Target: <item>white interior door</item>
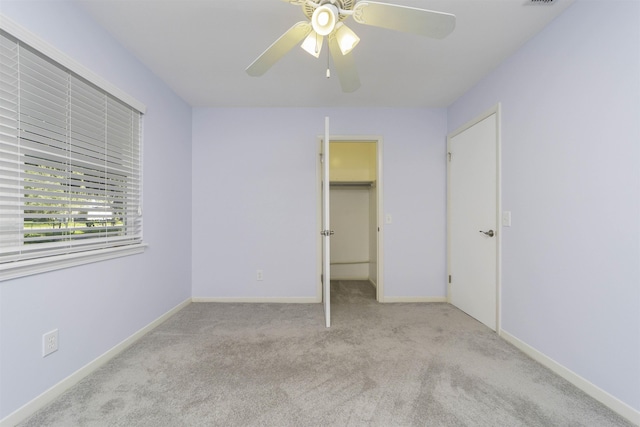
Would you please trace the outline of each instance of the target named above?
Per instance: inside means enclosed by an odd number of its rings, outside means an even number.
[[[329,156],[329,117],[325,117],[325,131],[322,143],[322,224],[322,228],[321,232],[322,236],[322,289],[326,328],[330,327],[331,322],[330,309],[330,237],[333,232],[330,228],[330,205]]]
[[[449,163],[449,191],[448,196],[449,220],[449,295],[451,303],[495,331],[497,327],[498,269],[498,128],[497,110],[482,119],[449,137],[448,143]]]

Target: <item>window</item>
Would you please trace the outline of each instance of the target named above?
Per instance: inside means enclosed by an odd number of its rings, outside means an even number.
[[[96,261],[96,257],[109,258],[122,255],[136,247],[138,253],[142,244],[141,177],[141,112],[116,96],[5,31],[0,30],[0,278],[9,278],[79,263]]]

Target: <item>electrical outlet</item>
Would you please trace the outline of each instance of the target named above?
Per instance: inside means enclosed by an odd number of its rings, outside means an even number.
[[[263,279],[263,271],[261,270],[257,270],[256,279],[258,281],[262,281]]]
[[[48,332],[43,335],[43,358],[50,354],[58,350],[58,343],[59,345],[58,336],[58,329]]]

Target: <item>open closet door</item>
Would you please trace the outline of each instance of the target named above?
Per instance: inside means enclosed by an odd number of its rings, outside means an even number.
[[[330,189],[329,174],[329,117],[325,117],[325,131],[322,143],[322,151],[321,155],[322,163],[322,259],[322,276],[323,300],[326,328],[330,327],[330,260],[330,236],[334,233],[330,228],[330,200],[329,193]]]

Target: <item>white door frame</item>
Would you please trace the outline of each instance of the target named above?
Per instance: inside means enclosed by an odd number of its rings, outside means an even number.
[[[384,302],[384,285],[383,274],[384,270],[383,253],[383,233],[384,229],[383,212],[383,171],[382,167],[383,163],[383,140],[382,136],[376,135],[330,135],[330,142],[376,142],[377,170],[376,188],[377,208],[377,223],[378,228],[377,239],[377,271],[376,298],[378,302]],[[320,157],[318,154],[317,165],[317,214],[318,230],[322,230],[322,165],[320,161]],[[322,284],[321,280],[322,268],[322,236],[318,232],[317,243],[317,251],[318,255],[317,268],[318,285],[317,288],[317,300],[322,302]],[[320,153],[320,149],[322,144],[323,136],[317,136],[317,153]]]
[[[501,335],[501,283],[502,261],[502,218],[501,165],[501,104],[498,103],[482,114],[471,120],[451,133],[447,135],[447,278],[451,278],[451,231],[450,227],[451,221],[451,188],[450,184],[451,178],[451,170],[448,155],[450,148],[451,139],[494,114],[496,115],[496,222],[497,225],[496,260],[496,332]],[[451,304],[451,283],[447,279],[447,301]]]

